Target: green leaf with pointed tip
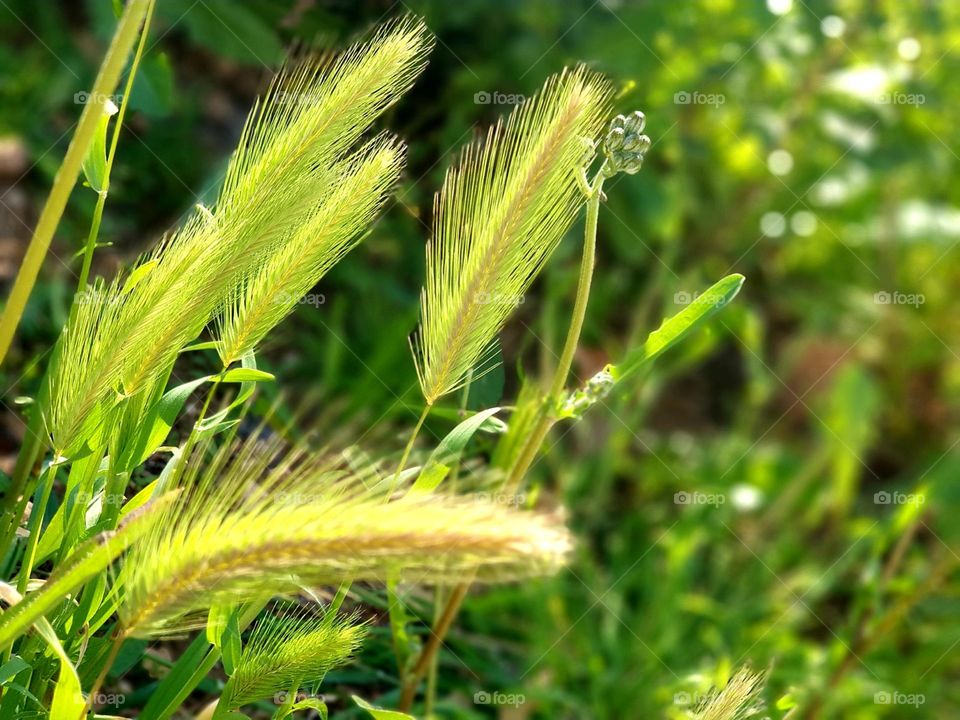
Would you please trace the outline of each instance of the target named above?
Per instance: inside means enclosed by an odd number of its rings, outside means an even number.
[[[70,660],[51,624],[44,618],[40,618],[34,623],[34,627],[47,643],[60,662],[60,671],[56,681],[50,711],[50,718],[80,718],[85,705],[85,701],[76,669]]]
[[[777,700],[776,705],[777,710],[789,710],[796,706],[796,700],[789,693],[782,696]]]
[[[253,368],[240,367],[231,369],[225,372],[220,379],[225,383],[254,382],[260,382],[273,381],[275,376],[267,372]]]
[[[411,488],[409,492],[431,492],[437,487],[447,474],[451,462],[457,460],[470,440],[478,430],[502,408],[495,407],[477,413],[455,427],[441,442],[434,450],[426,462],[423,469]]]
[[[725,306],[737,295],[745,280],[744,276],[737,274],[731,274],[716,283],[697,297],[679,313],[663,321],[659,328],[650,334],[643,346],[629,353],[621,364],[609,368],[615,380],[621,380],[635,373],[681,341],[691,332]]]
[[[197,387],[210,380],[210,375],[190,382],[184,383],[166,392],[150,409],[140,426],[140,430],[132,445],[125,449],[122,455],[120,465],[129,471],[143,463],[165,440],[188,398]]]
[[[186,346],[179,352],[190,352],[204,350],[215,350],[218,345],[216,341],[201,341]]]
[[[121,292],[122,295],[127,295],[158,265],[159,261],[154,259],[140,265],[131,272],[125,282]]]
[[[216,605],[209,610],[206,632],[207,639],[213,646],[221,651],[224,670],[228,676],[232,676],[242,649],[238,616],[239,608],[234,605]]]
[[[358,696],[354,695],[351,697],[357,705],[368,712],[376,720],[416,720],[413,716],[400,712],[378,708],[371,705]]]

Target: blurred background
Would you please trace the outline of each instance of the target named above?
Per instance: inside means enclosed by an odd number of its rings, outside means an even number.
[[[714,281],[733,271],[747,275],[744,291],[710,326],[573,427],[559,426],[533,471],[533,489],[543,506],[565,505],[579,544],[570,570],[548,581],[474,592],[440,657],[438,718],[683,718],[701,695],[744,663],[767,672],[766,716],[803,718],[960,718],[960,459],[957,400],[960,389],[958,125],[950,110],[960,98],[960,3],[931,0],[429,0],[160,0],[114,169],[95,270],[108,276],[158,240],[193,204],[211,199],[251,104],[289,47],[340,47],[382,21],[410,11],[424,16],[438,40],[426,73],[383,123],[409,141],[408,170],[394,202],[366,240],[271,337],[261,357],[289,394],[319,397],[319,427],[344,445],[368,432],[400,445],[418,413],[419,393],[406,339],[415,326],[432,198],[457,149],[564,66],[584,62],[613,79],[620,113],[642,108],[653,144],[642,172],[608,182],[600,219],[597,274],[576,374],[582,379],[615,360]],[[112,0],[0,0],[0,278],[5,296],[79,114],[115,23]],[[0,468],[8,473],[24,430],[14,399],[34,393],[49,349],[66,316],[96,194],[77,186],[1,377]],[[565,331],[577,277],[580,228],[574,228],[504,333],[502,365],[471,391],[470,406],[490,406],[515,397],[520,375],[550,368]],[[389,704],[397,696],[388,633],[384,627],[350,670],[332,675],[326,686],[333,714],[350,718],[349,691]],[[130,709],[140,706],[168,662],[170,649],[157,647],[121,679]],[[429,617],[428,593],[411,588],[408,602]],[[199,693],[215,691],[216,676]]]

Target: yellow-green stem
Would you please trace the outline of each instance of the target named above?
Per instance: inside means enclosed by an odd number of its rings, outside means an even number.
[[[27,302],[71,192],[78,178],[82,164],[92,140],[107,97],[113,94],[151,0],[130,0],[121,18],[90,94],[90,102],[85,106],[63,161],[54,179],[52,187],[21,265],[0,321],[0,364],[5,359]]]
[[[98,694],[105,680],[110,669],[114,663],[125,638],[125,634],[118,626],[113,633],[113,640],[110,649],[101,669],[90,690],[84,707],[78,719],[83,720],[94,707],[96,695]]]
[[[35,558],[45,510],[49,500],[56,472],[58,455],[55,454],[47,468],[43,472],[39,481],[40,496],[36,505],[31,509],[28,544],[18,577],[17,590],[21,595],[25,594]]]
[[[516,461],[507,476],[505,487],[508,491],[517,489],[541,449],[544,440],[555,419],[556,406],[561,399],[579,342],[588,304],[594,267],[598,219],[604,176],[601,171],[589,188],[590,192],[586,205],[586,215],[583,253],[574,308],[564,346],[536,424],[526,440]]]
[[[415,426],[407,443],[393,478],[387,500],[391,496],[396,489],[401,475],[406,466],[408,460],[420,431],[431,409],[431,404],[427,403],[424,408]]]
[[[200,430],[200,426],[205,419],[215,393],[221,382],[223,375],[228,370],[225,366],[222,371],[215,378],[208,392],[203,405],[199,414],[184,445],[183,451],[181,455],[179,468],[174,474],[177,479],[176,485],[182,477],[190,458],[189,456],[193,449]]]
[[[129,99],[132,93],[133,83],[144,51],[155,4],[155,0],[148,0],[148,6],[138,45],[132,61],[117,115],[105,164],[103,187],[99,192],[84,252],[82,266],[77,289],[81,293],[87,284],[105,203],[109,190],[111,172]]]
[[[400,701],[398,706],[401,712],[408,712],[412,706],[418,684],[432,661],[432,657],[437,653],[470,587],[470,582],[464,582],[454,588],[441,616],[432,631],[429,639],[418,657],[415,665],[402,685]]]

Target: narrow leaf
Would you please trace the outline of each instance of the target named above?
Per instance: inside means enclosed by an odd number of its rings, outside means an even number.
[[[375,707],[356,695],[353,695],[352,698],[359,707],[365,710],[376,720],[417,720],[412,716],[401,712],[379,708]]]
[[[22,600],[0,615],[0,649],[5,648],[28,629],[35,622],[61,603],[79,587],[102,572],[115,558],[149,530],[152,524],[159,516],[158,510],[174,500],[175,494],[168,494],[127,519],[116,531],[102,533],[80,545],[63,563],[56,568],[41,588],[24,596]]]
[[[725,306],[738,294],[745,280],[744,276],[739,274],[731,274],[716,283],[697,297],[679,313],[663,321],[660,327],[651,333],[642,347],[630,353],[619,366],[615,366],[614,376],[616,380],[621,380],[631,375],[652,362]]]
[[[266,382],[275,380],[275,376],[267,372],[251,368],[245,368],[241,367],[231,369],[225,372],[220,379],[225,383],[260,382]]]
[[[459,458],[466,445],[478,430],[486,424],[487,420],[495,415],[501,408],[495,407],[477,413],[455,427],[432,452],[419,476],[411,488],[409,492],[429,492],[435,489],[446,475],[445,471],[441,473],[440,468],[444,467],[448,470],[451,463]]]

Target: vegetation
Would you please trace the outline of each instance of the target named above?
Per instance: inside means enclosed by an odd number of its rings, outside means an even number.
[[[952,188],[950,8],[773,0],[746,11],[722,0],[683,4],[521,3],[492,19],[482,3],[410,3],[411,15],[389,19],[372,3],[339,13],[315,3],[91,2],[63,16],[85,21],[102,40],[103,59],[77,57],[71,35],[22,2],[5,9],[32,33],[19,41],[31,58],[51,43],[72,121],[83,108],[61,165],[43,163],[29,179],[39,205],[50,188],[0,320],[4,377],[24,422],[2,488],[0,717],[523,717],[812,718],[941,717],[957,704],[957,546],[952,492],[956,323],[951,308]],[[0,125],[44,149],[60,133],[17,115],[23,99],[55,94],[24,69]],[[254,101],[251,62],[270,66],[272,79]],[[220,106],[215,150],[195,146]]]

